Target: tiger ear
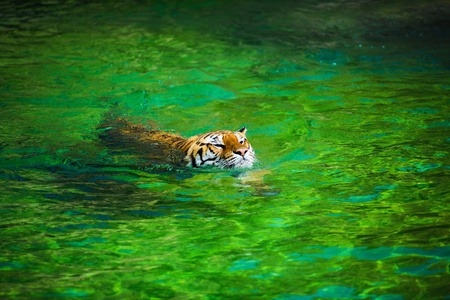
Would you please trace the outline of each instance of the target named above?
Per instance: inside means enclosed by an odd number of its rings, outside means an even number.
[[[246,127],[244,127],[239,130],[237,131],[244,134],[245,135],[247,131]]]

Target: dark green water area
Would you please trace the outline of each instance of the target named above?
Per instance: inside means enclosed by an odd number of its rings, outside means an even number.
[[[0,8],[0,299],[270,299],[281,300],[348,299],[398,300],[405,299],[450,299],[450,196],[449,192],[450,100],[450,3],[446,1],[330,1],[255,1],[47,1],[1,1]],[[248,135],[259,161],[252,169],[193,169],[149,162],[124,142],[113,149],[101,142],[99,125],[111,113],[137,125],[176,131],[186,137],[214,130],[248,128]]]

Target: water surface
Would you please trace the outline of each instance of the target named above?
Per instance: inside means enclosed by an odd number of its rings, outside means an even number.
[[[0,173],[2,193],[0,200],[0,297],[6,299],[81,298],[96,299],[449,299],[449,157],[449,4],[445,1],[284,1],[270,2],[250,1],[158,1],[111,3],[29,1],[0,4],[0,114]],[[248,135],[260,161],[252,170],[198,170],[151,164],[123,146],[124,152],[108,148],[99,139],[99,124],[112,113],[139,125],[170,130],[189,136],[212,130],[248,128]]]

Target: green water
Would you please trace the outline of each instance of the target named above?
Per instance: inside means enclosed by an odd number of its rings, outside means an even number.
[[[78,0],[61,2],[5,2],[0,5],[0,185],[0,299],[86,298],[90,299],[450,299],[449,150],[450,139],[449,20],[450,7],[447,1],[262,1],[138,1],[94,3]],[[252,170],[193,170],[146,164],[132,152],[110,150],[98,139],[98,125],[112,112],[136,124],[174,130],[186,136],[222,129],[236,130],[244,126],[260,162]]]

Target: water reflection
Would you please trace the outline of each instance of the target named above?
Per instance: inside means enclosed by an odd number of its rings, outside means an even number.
[[[448,136],[447,80],[448,76],[448,5],[441,1],[426,3],[399,1],[394,3],[342,1],[220,2],[164,2],[90,3],[79,1],[40,4],[31,1],[4,3],[0,9],[1,59],[1,145],[0,176],[2,191],[0,206],[2,236],[0,264],[4,286],[0,295],[7,298],[80,297],[100,299],[169,298],[352,299],[378,299],[443,298],[449,261],[447,208]],[[218,129],[247,128],[261,164],[250,171],[196,170],[167,165],[162,152],[152,162],[145,159],[149,149],[141,149],[131,138],[119,137],[120,142],[100,140],[102,119],[108,111],[139,124],[179,132],[185,136]]]

